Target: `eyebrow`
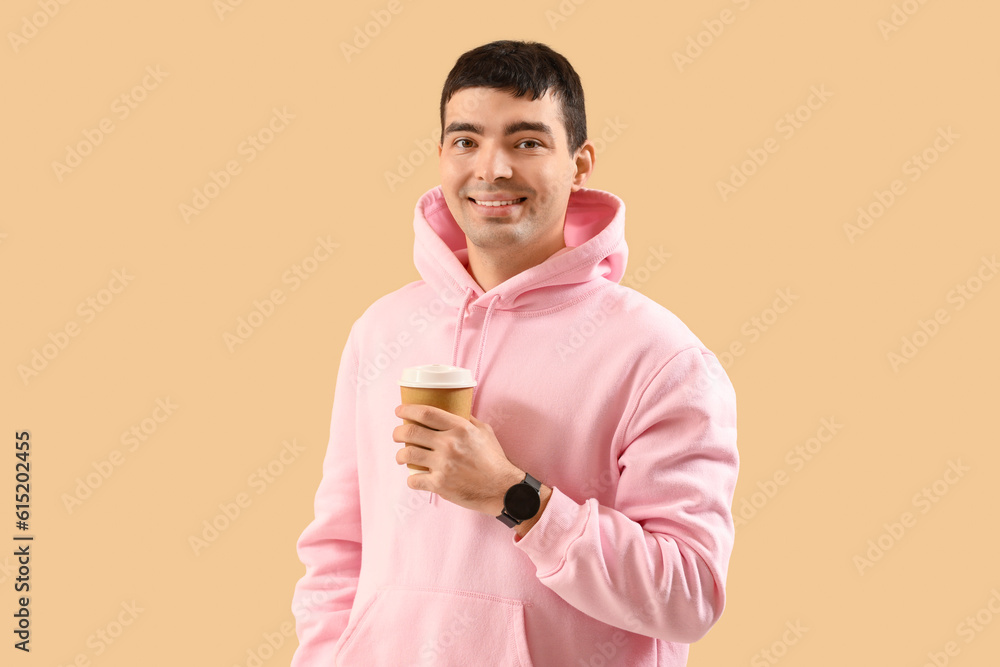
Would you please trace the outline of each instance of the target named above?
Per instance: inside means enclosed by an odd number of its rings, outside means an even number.
[[[555,137],[551,129],[547,124],[541,122],[519,121],[515,121],[506,125],[504,129],[504,136],[508,136],[526,131],[531,132],[538,132],[547,135],[554,143]],[[465,122],[459,122],[455,121],[448,125],[445,132],[445,136],[455,133],[463,132],[467,132],[484,135],[485,131],[482,125]]]

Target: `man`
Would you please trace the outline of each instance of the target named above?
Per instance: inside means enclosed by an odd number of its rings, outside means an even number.
[[[542,44],[499,41],[461,55],[445,82],[441,100],[440,185],[421,196],[415,211],[415,263],[423,279],[377,300],[354,324],[342,357],[335,392],[330,441],[315,502],[315,517],[297,543],[306,573],[296,586],[293,604],[300,644],[292,666],[471,665],[685,665],[689,644],[702,637],[721,615],[734,532],[731,507],[738,469],[735,393],[719,362],[678,318],[645,296],[618,284],[625,271],[624,204],[612,194],[584,187],[595,167],[594,143],[586,139],[584,100],[579,78],[566,59]],[[404,368],[434,362],[470,368],[477,382],[470,421],[429,406],[400,406],[398,380]],[[427,467],[430,472],[407,475],[407,463]]]

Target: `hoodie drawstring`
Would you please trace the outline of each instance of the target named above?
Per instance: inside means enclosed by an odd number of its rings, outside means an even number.
[[[495,295],[490,302],[485,316],[479,345],[479,349],[474,374],[476,385],[474,392],[478,389],[479,378],[482,359],[487,339],[488,328],[496,305],[500,300],[500,295]],[[453,352],[452,366],[457,366],[464,321],[467,308],[474,295],[472,288],[466,290],[466,295],[458,312]],[[429,493],[429,503],[434,503],[434,499],[437,494]]]
[[[494,309],[500,299],[500,295],[495,295],[489,305],[484,319],[483,328],[480,340],[479,352],[476,363],[474,375],[477,388],[480,374],[480,367],[487,339],[487,333]]]
[[[491,300],[485,316],[479,346],[479,350],[474,371],[474,379],[478,388],[481,364],[487,340],[487,334],[494,310],[501,298],[498,293]],[[459,351],[461,344],[461,339],[466,311],[474,295],[474,291],[467,287],[465,296],[457,315],[456,329],[453,350],[452,366],[458,366]]]
[[[472,288],[467,288],[466,293],[461,306],[458,312],[457,318],[456,329],[453,352],[452,366],[457,366],[458,356],[462,331],[465,315],[468,305],[471,301],[474,294]]]

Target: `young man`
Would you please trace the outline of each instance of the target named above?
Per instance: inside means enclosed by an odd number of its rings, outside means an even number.
[[[415,209],[415,264],[423,278],[375,302],[353,325],[338,372],[330,438],[312,521],[299,539],[298,552],[307,569],[292,599],[300,644],[292,666],[345,665],[585,665],[674,666],[687,664],[688,645],[703,636],[721,615],[734,536],[731,506],[738,470],[735,394],[717,359],[674,314],[619,282],[625,271],[624,204],[612,194],[584,187],[595,166],[594,144],[586,139],[583,87],[567,60],[542,44],[500,41],[461,55],[445,82],[441,100],[440,185],[420,197]],[[405,367],[441,362],[471,369],[477,382],[471,421],[431,407],[401,406],[397,380]],[[408,475],[406,463],[425,466],[430,472]]]

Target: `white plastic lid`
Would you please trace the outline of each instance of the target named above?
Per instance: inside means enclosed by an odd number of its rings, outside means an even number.
[[[402,386],[420,388],[463,388],[477,386],[471,371],[467,369],[448,365],[431,364],[404,369],[399,384]]]

